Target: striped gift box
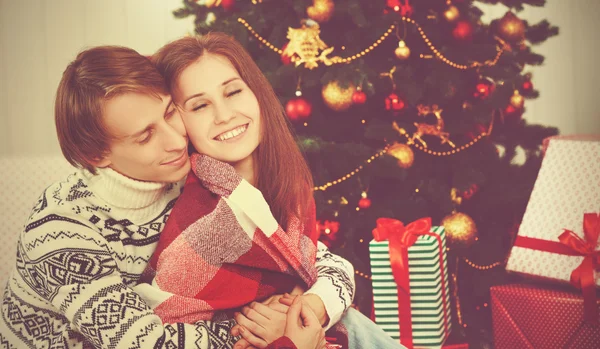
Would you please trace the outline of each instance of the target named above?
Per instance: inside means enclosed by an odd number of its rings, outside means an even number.
[[[402,343],[407,346],[418,348],[441,348],[450,331],[451,323],[449,288],[446,255],[446,239],[443,227],[432,227],[431,232],[439,235],[441,242],[441,248],[444,261],[443,266],[440,260],[440,247],[435,237],[424,235],[419,237],[414,245],[408,248],[410,299],[404,300],[410,303],[411,314],[401,314],[411,317],[413,344]],[[400,316],[398,306],[398,291],[391,268],[388,241],[378,242],[374,240],[369,243],[374,300],[375,322],[394,339],[400,339]],[[445,296],[446,312],[444,312],[443,294]],[[444,316],[446,316],[447,332],[444,325]]]

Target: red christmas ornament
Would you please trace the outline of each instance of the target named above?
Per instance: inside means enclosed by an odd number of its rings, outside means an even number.
[[[490,79],[481,79],[478,83],[475,88],[474,97],[479,99],[482,100],[489,98],[492,92],[493,93],[495,89],[495,85],[493,81]]]
[[[363,104],[366,102],[367,98],[366,94],[362,91],[360,90],[358,90],[354,92],[352,96],[352,100],[354,104]]]
[[[287,102],[286,107],[286,112],[289,118],[293,121],[299,121],[307,119],[310,115],[312,111],[312,107],[311,107],[310,103],[303,98],[294,98]]]
[[[387,0],[386,5],[388,8],[401,15],[405,17],[409,17],[413,14],[414,10],[410,4],[409,0]],[[383,12],[386,13],[386,11]]]
[[[505,115],[504,121],[514,122],[520,120],[522,115],[523,110],[521,109],[516,108],[512,105],[510,104],[504,109]]]
[[[368,198],[361,198],[358,203],[358,207],[362,209],[366,209],[370,207],[371,205],[371,200]]]
[[[399,9],[402,4],[401,4],[400,0],[387,0],[386,2],[386,6],[393,9],[397,8]]]
[[[462,197],[467,200],[471,198],[472,196],[478,192],[479,188],[476,184],[472,184],[469,189],[465,191],[462,193]]]
[[[297,110],[296,103],[295,99],[290,99],[286,104],[286,108],[285,106],[287,116],[291,119],[289,120],[295,121],[297,120],[299,116]]]
[[[533,89],[533,85],[531,81],[526,81],[524,82],[523,82],[522,86],[523,90],[527,91],[531,91]]]
[[[289,65],[291,62],[291,56],[284,54],[282,54],[281,57],[281,62],[285,65]],[[287,43],[282,47],[282,50],[284,53],[289,43]]]
[[[299,115],[302,119],[306,119],[311,115],[312,109],[311,105],[306,99],[302,98],[298,98],[296,108]]]
[[[323,242],[326,246],[331,247],[331,244],[337,240],[337,234],[339,230],[340,223],[336,221],[329,221],[327,220],[323,222],[317,219],[316,226],[316,230],[319,237],[319,240]]]
[[[221,5],[225,11],[231,11],[235,6],[235,0],[223,0],[221,1]]]
[[[401,111],[405,106],[405,102],[401,99],[400,99],[398,95],[392,92],[388,96],[385,100],[385,106],[386,110],[391,111]]]
[[[462,21],[458,21],[453,31],[453,36],[456,40],[464,42],[468,42],[471,41],[473,33],[473,26],[469,21],[465,20],[460,20]]]
[[[508,114],[513,114],[517,112],[517,110],[514,106],[510,105],[508,105],[505,109],[505,113]]]

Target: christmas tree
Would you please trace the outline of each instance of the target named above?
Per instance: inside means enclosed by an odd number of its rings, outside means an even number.
[[[468,337],[472,347],[485,347],[490,340],[489,286],[507,281],[504,266],[540,166],[542,139],[557,133],[557,129],[528,124],[522,117],[527,100],[538,96],[526,66],[542,64],[544,58],[530,49],[559,32],[545,20],[533,25],[517,17],[523,5],[544,6],[545,0],[489,0],[480,2],[503,3],[507,8],[506,15],[490,23],[481,23],[482,12],[472,0],[183,0],[183,6],[174,13],[179,18],[194,16],[196,35],[218,30],[231,34],[246,47],[278,93],[313,172],[318,224],[322,240],[336,253],[350,260],[355,267],[357,284],[356,306],[367,315],[371,314],[372,294],[368,245],[378,218],[389,217],[408,223],[422,217],[431,217],[433,224],[445,226],[448,242],[448,260],[452,283],[454,333]],[[522,161],[515,161],[515,155],[520,152]]]

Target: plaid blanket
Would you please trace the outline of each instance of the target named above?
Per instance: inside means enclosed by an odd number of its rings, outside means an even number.
[[[299,282],[308,288],[316,281],[317,273],[315,266],[316,246],[314,210],[306,222],[291,220],[286,232],[278,225],[260,191],[241,178],[231,166],[203,155],[195,154],[191,156],[192,172],[188,176],[184,190],[174,207],[162,233],[156,250],[150,261],[144,279],[153,278],[151,282],[156,290],[153,295],[154,312],[165,322],[171,323],[180,322],[191,323],[201,320],[211,320],[218,312],[229,317],[243,306],[253,301],[261,301],[272,295],[290,292]]]

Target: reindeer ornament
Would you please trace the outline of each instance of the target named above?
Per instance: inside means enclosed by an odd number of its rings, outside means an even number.
[[[427,148],[427,143],[422,138],[423,135],[431,135],[440,138],[442,144],[447,143],[454,149],[455,145],[449,138],[450,134],[444,131],[444,121],[441,115],[443,110],[437,105],[432,105],[431,107],[422,105],[417,106],[419,116],[423,116],[433,113],[435,116],[437,121],[435,125],[414,122],[414,124],[417,129],[408,139],[408,144],[414,144],[417,140],[423,147]],[[400,128],[396,122],[393,122],[393,128],[402,134],[406,133],[405,129]]]

